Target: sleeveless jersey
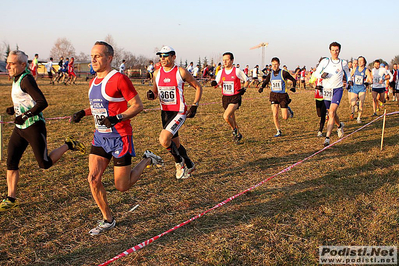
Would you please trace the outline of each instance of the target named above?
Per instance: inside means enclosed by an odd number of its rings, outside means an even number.
[[[68,73],[70,73],[74,72],[74,62],[69,62],[68,65]]]
[[[12,86],[12,92],[11,94],[14,105],[15,115],[17,116],[21,115],[32,108],[33,108],[36,103],[29,94],[23,91],[20,86],[22,79],[29,73],[25,73],[21,75],[21,76],[16,82],[14,79]],[[32,125],[38,121],[45,121],[42,112],[40,112],[40,114],[30,117],[21,125],[16,124],[16,128],[24,129]]]
[[[104,125],[99,124],[102,119],[108,116],[114,116],[128,110],[127,102],[134,97],[137,93],[130,81],[126,83],[123,83],[125,75],[122,74],[115,70],[112,70],[103,80],[97,78],[97,77],[92,80],[89,92],[90,107],[94,120],[96,129],[95,134],[102,137],[109,138],[128,136],[132,135],[132,128],[129,120],[127,120],[120,122],[113,127],[108,128]],[[100,81],[97,85],[96,82]]]
[[[31,69],[34,71],[37,70],[38,64],[38,59],[36,58],[35,57],[32,61],[31,65]]]
[[[222,90],[222,94],[225,96],[230,96],[238,94],[238,92],[241,88],[241,80],[237,77],[236,73],[236,69],[234,66],[229,74],[226,73],[226,69],[222,70],[220,79],[221,79]]]
[[[286,90],[285,81],[282,76],[282,71],[280,68],[278,75],[276,76],[274,75],[274,71],[272,70],[270,74],[271,91],[277,93],[286,93]]]
[[[172,111],[181,113],[185,114],[187,109],[183,93],[184,89],[184,82],[180,74],[179,68],[176,64],[170,71],[166,72],[163,67],[160,68],[158,74],[156,78],[156,83],[158,90],[158,94],[160,102],[161,110],[166,111]]]
[[[365,88],[364,81],[366,77],[366,69],[368,68],[364,67],[364,68],[360,73],[359,68],[360,67],[356,67],[353,77],[354,78],[353,87],[357,89],[363,89]]]

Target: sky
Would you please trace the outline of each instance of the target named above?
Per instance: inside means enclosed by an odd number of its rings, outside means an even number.
[[[270,43],[265,50],[265,64],[270,64],[271,57],[279,57],[282,65],[286,64],[290,70],[299,65],[309,67],[315,66],[321,56],[329,56],[329,44],[335,40],[342,45],[340,57],[344,59],[356,58],[361,55],[365,56],[368,62],[381,58],[389,63],[399,52],[399,1],[344,1],[340,0],[332,1],[290,1],[265,1],[209,0],[195,1],[187,0],[165,1],[156,0],[146,1],[107,1],[101,0],[35,1],[27,0],[7,1],[3,0],[0,5],[2,12],[0,28],[0,52],[5,53],[4,43],[9,43],[12,50],[17,46],[32,58],[35,53],[39,53],[39,60],[47,60],[51,49],[58,38],[67,38],[75,48],[76,54],[82,52],[89,55],[95,41],[104,39],[107,35],[111,35],[117,46],[134,54],[154,58],[156,49],[168,44],[176,50],[177,63],[188,61],[198,62],[198,57],[221,61],[221,54],[226,51],[231,51],[235,57],[235,62],[243,66],[248,64],[251,68],[262,63],[262,49],[249,49],[263,42]]]

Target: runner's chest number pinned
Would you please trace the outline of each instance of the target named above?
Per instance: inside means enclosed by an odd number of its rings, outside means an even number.
[[[358,85],[363,85],[363,76],[357,75],[355,77],[355,84]]]
[[[223,84],[223,94],[228,95],[233,95],[234,93],[234,82],[232,81],[224,81]]]
[[[106,117],[108,117],[108,113],[106,109],[107,108],[92,108],[92,112],[94,119],[96,129],[101,133],[108,133],[112,132],[112,128],[108,128],[104,125],[100,125],[99,123]]]
[[[333,93],[333,89],[331,88],[324,88],[323,91],[323,96],[324,100],[331,101],[332,99]]]
[[[272,89],[271,87],[272,91],[282,91],[283,87],[282,89],[282,81],[280,80],[272,80],[271,83]]]
[[[160,86],[158,87],[159,91],[159,97],[162,104],[167,105],[171,105],[176,104],[176,88],[173,86]]]

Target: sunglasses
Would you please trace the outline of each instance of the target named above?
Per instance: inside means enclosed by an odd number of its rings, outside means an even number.
[[[165,58],[170,56],[170,54],[160,54],[159,57],[161,58]]]

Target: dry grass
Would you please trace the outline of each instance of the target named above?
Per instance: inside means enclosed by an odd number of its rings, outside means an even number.
[[[231,131],[223,120],[220,91],[206,86],[202,102],[197,117],[187,121],[180,131],[181,139],[198,168],[193,177],[180,182],[174,178],[174,166],[172,158],[158,143],[158,135],[161,129],[160,111],[143,112],[133,120],[135,146],[137,154],[136,163],[145,149],[150,149],[165,158],[166,170],[147,169],[137,184],[127,193],[118,192],[113,185],[113,168],[107,170],[103,179],[110,204],[117,221],[117,228],[99,237],[91,237],[88,232],[102,216],[91,196],[86,179],[88,171],[87,156],[69,152],[52,168],[44,171],[39,169],[29,147],[21,162],[21,177],[18,196],[21,203],[20,209],[0,215],[0,265],[93,265],[101,263],[129,248],[186,220],[321,149],[324,139],[316,137],[318,123],[312,91],[300,91],[291,95],[295,118],[282,122],[283,138],[272,138],[275,133],[267,91],[260,95],[254,88],[245,94],[237,119],[244,137],[243,145],[235,145],[231,140]],[[381,119],[368,127],[302,164],[201,218],[167,235],[143,249],[117,261],[112,265],[315,265],[318,261],[318,246],[323,245],[398,245],[399,150],[398,140],[399,124],[397,115],[387,117],[384,151],[380,151]],[[88,82],[75,86],[50,86],[42,79],[38,83],[51,105],[45,110],[45,117],[65,116],[88,106]],[[90,145],[93,132],[93,120],[87,117],[79,124],[73,125],[64,120],[47,122],[49,151],[61,145],[65,136],[71,134]],[[5,113],[5,108],[11,106],[10,83],[4,77],[0,81],[0,110]],[[354,121],[349,121],[348,103],[346,92],[339,113],[345,123],[345,133],[351,133],[360,126]],[[147,109],[157,108],[159,103],[146,101],[145,94],[149,87],[135,84]],[[6,163],[2,160],[0,186],[1,195],[6,195]],[[371,95],[367,94],[364,121],[372,121]],[[6,145],[13,126],[4,126],[4,141]],[[194,96],[192,88],[186,88],[186,98],[190,104]],[[399,110],[396,103],[388,102],[388,112]],[[137,204],[141,204],[133,213],[127,211]],[[331,141],[338,139],[335,132]]]

